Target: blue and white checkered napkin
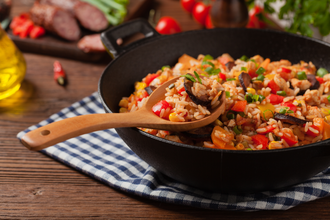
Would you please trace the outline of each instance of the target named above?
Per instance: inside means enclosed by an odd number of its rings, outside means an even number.
[[[285,191],[279,192],[268,191],[254,194],[235,194],[215,193],[203,191],[180,183],[173,180],[160,173],[143,161],[123,142],[114,129],[95,132],[80,136],[48,148],[41,151],[44,153],[64,163],[101,181],[114,188],[150,199],[171,203],[186,205],[208,209],[231,210],[244,210],[248,211],[259,210],[286,210],[302,203],[328,196],[330,191],[330,168],[310,179]],[[79,115],[97,113],[104,113],[103,107],[96,92],[90,96],[62,110],[58,113],[18,134],[18,138],[22,137],[27,132],[36,128],[58,120]]]

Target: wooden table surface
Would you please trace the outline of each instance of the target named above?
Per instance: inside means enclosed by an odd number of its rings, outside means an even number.
[[[16,137],[17,133],[38,122],[96,91],[99,78],[108,61],[99,63],[88,63],[52,57],[43,56],[34,54],[24,53],[27,64],[27,73],[21,90],[9,99],[0,102],[0,219],[80,219],[84,218],[93,219],[130,219],[134,218],[149,219],[196,219],[215,218],[234,219],[238,218],[279,219],[324,219],[330,216],[330,197],[303,204],[286,211],[275,211],[241,212],[206,210],[152,201],[118,191],[99,182],[38,152],[31,152],[21,145]],[[160,11],[162,15],[174,16],[181,24],[184,31],[202,28],[192,20],[191,16],[181,9],[178,0],[155,0],[154,7]],[[53,79],[52,65],[55,59],[59,60],[63,65],[68,75],[69,85],[65,88],[56,84]],[[28,9],[31,5],[31,0],[14,0],[13,16]]]

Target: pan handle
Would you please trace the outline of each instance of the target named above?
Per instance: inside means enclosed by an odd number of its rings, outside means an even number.
[[[136,20],[129,21],[124,23],[120,25],[109,29],[101,33],[101,40],[106,48],[110,54],[114,58],[118,57],[123,52],[136,46],[144,41],[148,40],[148,39],[156,37],[160,35],[145,19],[134,19]],[[146,37],[142,39],[134,42],[124,47],[120,47],[117,43],[117,39],[122,38],[124,38],[132,35],[138,33],[142,33]]]

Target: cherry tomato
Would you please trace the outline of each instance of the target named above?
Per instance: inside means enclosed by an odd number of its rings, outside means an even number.
[[[157,24],[155,29],[161,34],[172,34],[181,32],[181,28],[178,22],[173,18],[168,16],[161,17]]]
[[[185,11],[190,12],[188,13],[192,13],[192,11],[196,3],[197,3],[196,0],[180,0],[181,5]]]
[[[206,21],[206,19],[209,13],[210,9],[210,5],[206,5],[202,2],[197,2],[199,3],[196,3],[193,9],[192,14],[195,20],[195,21],[204,26]]]
[[[206,18],[205,25],[206,28],[209,29],[213,29],[214,27],[213,23],[212,22],[210,14],[208,14]]]

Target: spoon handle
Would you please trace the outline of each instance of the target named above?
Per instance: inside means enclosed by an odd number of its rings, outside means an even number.
[[[58,121],[52,123],[36,129],[29,132],[22,137],[21,142],[25,146],[29,149],[34,151],[38,151],[69,139],[75,137],[88,133],[96,131],[101,130],[120,127],[136,127],[142,125],[148,115],[149,114],[140,114],[143,112],[137,111],[138,112],[124,113],[115,113],[97,114],[83,115],[65,119]]]

